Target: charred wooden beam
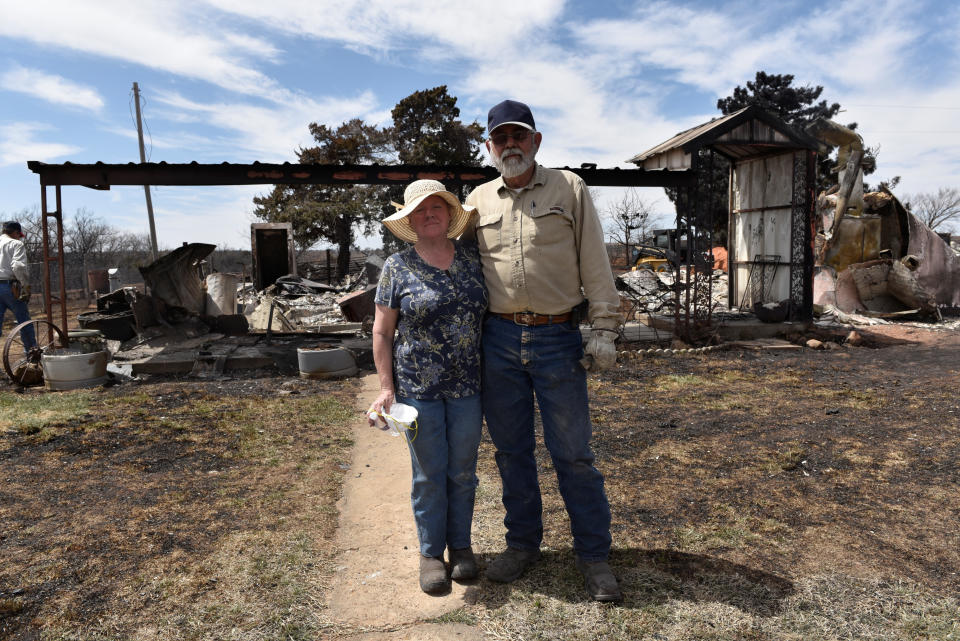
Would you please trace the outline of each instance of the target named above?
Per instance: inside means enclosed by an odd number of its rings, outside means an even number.
[[[28,168],[40,177],[41,185],[79,185],[97,189],[107,189],[116,185],[153,185],[198,186],[260,184],[406,184],[417,179],[435,179],[445,183],[448,187],[479,184],[499,176],[494,167],[415,165],[358,165],[284,164],[253,163],[249,164],[149,163],[108,164],[99,162],[92,164],[49,164],[37,161],[27,161]],[[641,169],[600,169],[590,165],[578,168],[563,168],[579,175],[591,186],[648,187],[675,187],[694,181],[692,172],[645,171]]]

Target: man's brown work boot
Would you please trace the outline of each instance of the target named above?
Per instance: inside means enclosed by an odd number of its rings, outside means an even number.
[[[540,559],[540,550],[522,550],[515,548],[509,547],[487,565],[485,575],[491,580],[496,582],[509,583],[519,578],[528,567]]]

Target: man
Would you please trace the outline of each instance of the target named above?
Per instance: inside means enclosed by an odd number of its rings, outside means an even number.
[[[573,173],[544,168],[534,161],[542,139],[527,105],[508,99],[489,111],[487,151],[502,177],[477,187],[465,201],[479,210],[474,228],[489,296],[489,312],[483,328],[483,408],[502,480],[507,549],[487,565],[486,576],[493,581],[512,582],[539,559],[543,531],[541,498],[535,458],[534,398],[539,406],[546,446],[551,455],[571,525],[578,570],[583,572],[590,597],[602,601],[617,601],[622,595],[607,563],[610,547],[610,512],[601,473],[594,467],[585,368],[602,369],[615,364],[619,300],[605,249],[600,221],[585,183]],[[579,323],[584,297],[588,302],[587,316],[593,327],[585,356]]]
[[[24,236],[20,223],[14,221],[4,222],[0,234],[0,327],[2,327],[4,317],[7,309],[11,309],[18,324],[30,320],[28,305],[30,294],[28,266],[26,252],[22,240]],[[36,346],[35,332],[32,324],[21,331],[24,348],[29,349]]]

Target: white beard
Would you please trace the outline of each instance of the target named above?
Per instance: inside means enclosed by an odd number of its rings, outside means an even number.
[[[525,154],[518,149],[514,148],[505,150],[499,157],[491,153],[491,159],[495,167],[500,173],[503,178],[513,178],[521,175],[534,165],[536,156],[539,146],[534,142],[529,153]]]

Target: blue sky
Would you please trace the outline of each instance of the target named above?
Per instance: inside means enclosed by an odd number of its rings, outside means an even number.
[[[308,122],[336,125],[355,116],[386,126],[395,102],[415,91],[445,85],[459,100],[462,120],[485,123],[488,107],[507,97],[530,103],[544,138],[539,160],[554,167],[595,161],[601,167],[626,166],[625,159],[718,114],[715,101],[753,78],[756,71],[794,74],[796,85],[823,85],[825,98],[844,107],[839,122],[857,121],[867,146],[880,146],[878,171],[870,181],[900,175],[899,197],[959,184],[960,168],[960,8],[956,2],[877,1],[815,2],[690,2],[491,0],[483,3],[394,0],[189,0],[30,0],[0,0],[0,215],[7,219],[22,209],[39,207],[40,183],[25,162],[136,162],[138,153],[131,87],[136,80],[142,92],[149,160],[173,162],[294,162],[294,149],[311,143]],[[160,245],[171,248],[186,240],[247,248],[253,196],[268,186],[201,188],[156,187],[152,193]],[[116,187],[106,193],[70,186],[62,191],[67,217],[81,207],[123,230],[146,232],[147,220],[142,187]],[[661,189],[641,193],[661,213],[671,211]],[[619,196],[614,189],[599,190],[600,209]]]

